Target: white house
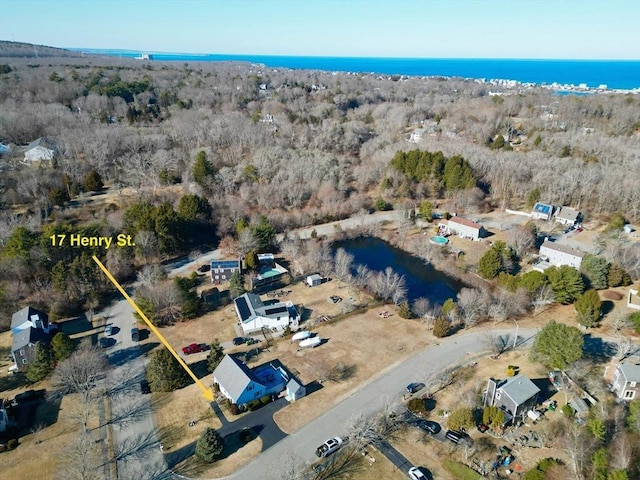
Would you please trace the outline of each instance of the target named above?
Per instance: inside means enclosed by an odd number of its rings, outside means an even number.
[[[314,274],[306,277],[306,282],[307,286],[311,287],[321,285],[322,281],[322,277],[318,274]]]
[[[448,234],[455,234],[462,238],[469,239],[477,241],[485,235],[485,231],[482,226],[468,219],[457,216],[453,216],[446,223],[444,222],[439,223],[439,229],[441,233]]]
[[[582,259],[585,254],[568,246],[552,242],[545,240],[540,248],[539,255],[548,261],[551,265],[559,267],[563,265],[567,265],[579,270],[581,265]]]
[[[299,318],[299,313],[291,301],[266,304],[262,301],[258,295],[251,293],[246,293],[241,296],[234,299],[234,306],[241,326],[245,334],[261,331],[263,327],[267,328],[273,332],[282,332],[289,326],[293,329],[298,328]]]
[[[613,381],[610,389],[615,393],[618,398],[626,401],[630,401],[640,397],[640,364],[625,361],[616,365],[613,375]]]
[[[24,162],[49,161],[53,160],[55,156],[55,144],[49,139],[45,137],[40,137],[28,145],[24,157]]]
[[[554,206],[549,204],[545,204],[538,201],[534,206],[531,214],[531,218],[536,219],[545,220],[549,221],[552,217],[554,210]]]
[[[412,132],[410,136],[409,141],[413,143],[417,143],[424,137],[425,133],[425,129],[421,128],[417,128]]]
[[[557,222],[561,223],[562,225],[569,226],[575,225],[576,223],[580,221],[581,212],[575,209],[563,205],[557,213],[555,218]]]

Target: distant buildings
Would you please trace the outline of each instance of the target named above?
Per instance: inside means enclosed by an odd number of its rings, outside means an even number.
[[[454,216],[447,221],[443,221],[439,222],[439,234],[446,235],[455,234],[462,238],[468,239],[476,241],[485,236],[486,232],[482,226],[470,220],[458,216]]]
[[[50,161],[54,159],[56,152],[56,147],[53,141],[45,137],[40,137],[27,146],[24,156],[24,162],[35,162]]]

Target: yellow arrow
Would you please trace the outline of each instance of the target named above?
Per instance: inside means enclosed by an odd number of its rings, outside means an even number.
[[[144,313],[130,297],[122,287],[106,268],[95,255],[92,258],[109,279],[120,292],[127,301],[145,322],[150,329],[162,343],[172,354],[176,358],[179,363],[191,377],[202,391],[206,400],[210,401],[214,401],[214,395],[211,389],[207,388],[197,377],[174,349],[160,333]]]

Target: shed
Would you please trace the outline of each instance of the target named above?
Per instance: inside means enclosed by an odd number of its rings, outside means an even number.
[[[292,377],[287,384],[286,389],[286,398],[289,402],[298,400],[306,395],[306,387],[302,385],[299,381]]]
[[[322,277],[318,274],[314,274],[306,277],[306,282],[309,287],[319,286],[322,282]]]

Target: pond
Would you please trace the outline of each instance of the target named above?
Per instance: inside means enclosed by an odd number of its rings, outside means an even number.
[[[332,245],[334,249],[343,248],[354,257],[354,264],[362,264],[374,271],[383,271],[390,266],[395,272],[405,277],[408,301],[412,302],[421,296],[427,298],[432,304],[436,303],[441,304],[449,298],[455,298],[460,289],[464,287],[464,283],[436,269],[431,265],[426,263],[421,259],[384,241],[374,237],[366,237],[336,242]]]

